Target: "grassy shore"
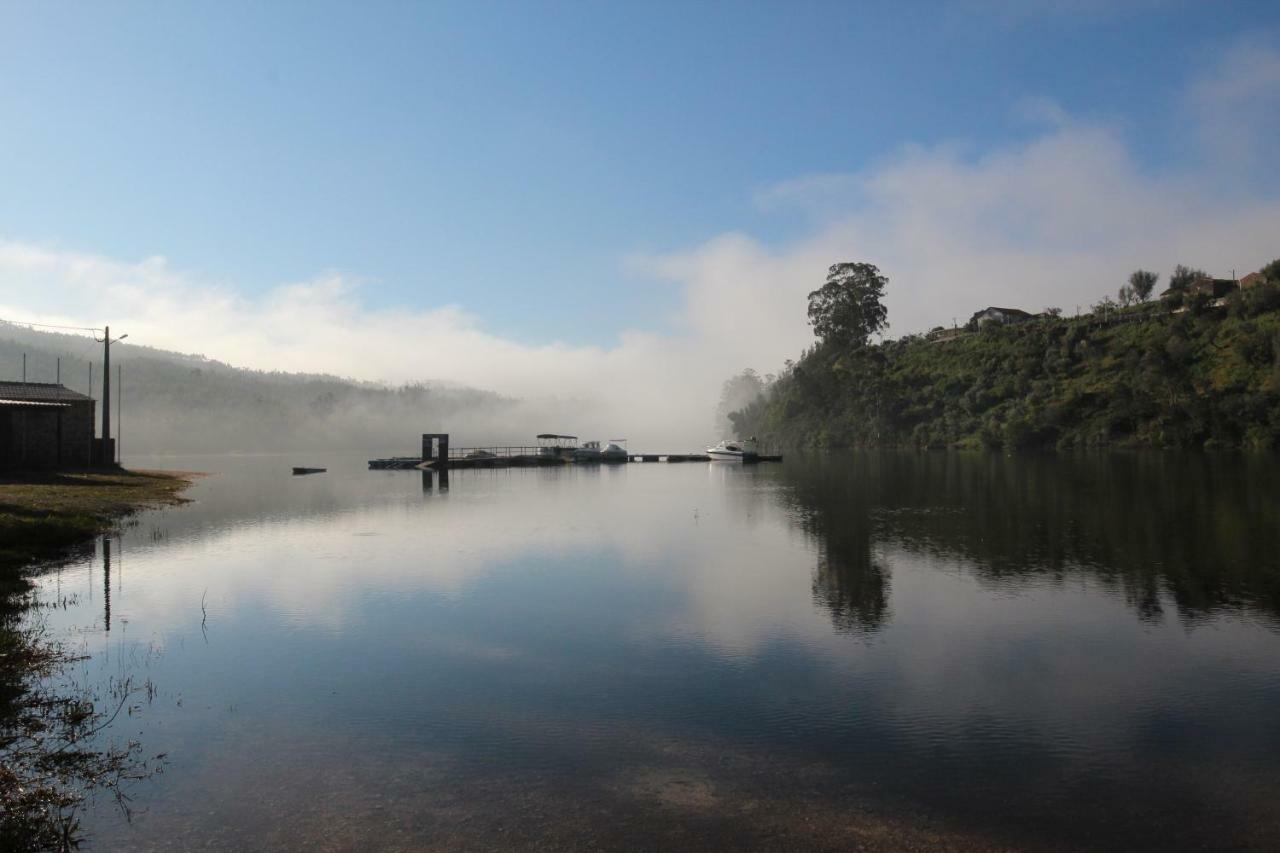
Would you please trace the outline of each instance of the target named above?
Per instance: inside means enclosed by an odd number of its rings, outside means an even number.
[[[54,676],[77,658],[43,633],[38,620],[32,625],[25,615],[39,607],[29,594],[31,574],[42,564],[64,555],[72,548],[88,544],[97,535],[114,529],[131,514],[151,507],[186,502],[181,494],[195,475],[189,473],[115,470],[95,472],[0,475],[0,849],[13,851],[72,849],[82,838],[76,815],[88,791],[95,789],[118,793],[123,781],[146,778],[153,770],[137,744],[85,748],[86,741],[111,721],[110,707],[101,707],[93,691],[60,682]],[[121,707],[133,691],[126,679],[121,691]]]
[[[55,556],[61,549],[81,543],[116,526],[120,520],[142,509],[187,501],[181,495],[196,475],[185,472],[134,471],[119,470],[102,472],[64,473],[38,473],[0,476],[0,575],[11,575],[35,560]]]

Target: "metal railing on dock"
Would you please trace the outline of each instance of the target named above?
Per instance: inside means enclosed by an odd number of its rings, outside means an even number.
[[[542,455],[554,455],[546,453],[545,449],[534,446],[484,446],[480,447],[449,447],[449,460],[468,458],[509,458],[519,456],[538,456],[542,450]]]

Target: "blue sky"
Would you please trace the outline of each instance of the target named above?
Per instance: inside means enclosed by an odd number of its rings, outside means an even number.
[[[1135,172],[1157,176],[1189,169],[1204,154],[1186,127],[1185,92],[1243,38],[1274,38],[1280,19],[1276,3],[1031,3],[392,3],[5,3],[0,13],[0,239],[131,262],[160,254],[174,268],[249,299],[332,271],[357,284],[362,307],[424,309],[458,303],[487,332],[523,344],[611,345],[626,329],[668,330],[681,290],[628,259],[682,251],[728,233],[747,233],[763,247],[784,246],[821,226],[821,208],[761,202],[769,187],[806,176],[862,173],[914,146],[953,145],[975,157],[1034,137],[1043,127],[1025,114],[1028,99],[1045,98],[1077,120],[1104,123],[1124,142]],[[1256,186],[1272,180],[1261,170],[1244,176]]]

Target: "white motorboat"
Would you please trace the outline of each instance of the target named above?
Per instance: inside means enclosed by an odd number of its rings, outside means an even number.
[[[715,445],[707,448],[707,455],[714,461],[741,461],[747,451],[744,442],[724,440]]]

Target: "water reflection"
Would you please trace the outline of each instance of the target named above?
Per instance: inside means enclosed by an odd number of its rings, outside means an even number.
[[[794,513],[796,522],[816,543],[817,559],[812,586],[814,601],[829,611],[833,624],[838,631],[848,633],[874,632],[889,615],[889,570],[875,554],[874,497],[851,480],[820,477],[807,478],[799,474],[786,481],[793,487],[781,495]]]
[[[450,473],[448,468],[440,471],[422,470],[421,475],[422,491],[426,494],[430,494],[436,491],[445,492],[449,490],[449,479]]]
[[[1150,454],[1113,454],[1073,457],[937,453],[889,454],[791,459],[776,475],[787,485],[783,495],[801,525],[820,542],[821,554],[815,574],[815,596],[831,609],[836,624],[874,628],[886,615],[887,574],[874,558],[877,543],[892,543],[914,551],[967,560],[976,574],[993,587],[1016,588],[1019,583],[1085,574],[1119,589],[1140,619],[1159,622],[1164,613],[1163,598],[1170,599],[1182,618],[1194,624],[1221,612],[1260,611],[1273,617],[1280,613],[1280,526],[1280,471],[1275,457]]]
[[[362,459],[328,459],[330,475],[291,479],[284,463],[232,462],[193,489],[193,506],[156,512],[62,578],[110,599],[50,615],[52,625],[73,634],[106,617],[88,667],[107,679],[123,659],[145,659],[159,697],[128,720],[150,751],[169,753],[173,766],[140,797],[145,811],[131,826],[94,814],[92,829],[104,847],[358,847],[376,834],[391,846],[523,849],[766,849],[1273,846],[1279,840],[1280,634],[1276,629],[1275,465],[1269,461],[1131,456],[1054,459],[928,454],[854,454],[790,459],[783,466],[666,465],[452,472],[364,472]],[[131,586],[121,595],[119,561],[127,544]]]
[[[111,537],[104,537],[102,541],[103,553],[103,598],[104,604],[103,623],[105,632],[110,632],[111,626]]]

